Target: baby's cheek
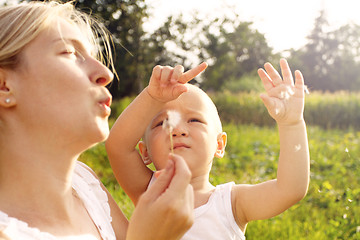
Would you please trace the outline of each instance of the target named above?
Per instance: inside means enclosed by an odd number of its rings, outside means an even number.
[[[167,163],[168,159],[168,153],[165,152],[165,148],[164,147],[161,149],[157,149],[159,150],[153,149],[152,150],[150,156],[154,165],[157,171],[158,170],[164,169]]]

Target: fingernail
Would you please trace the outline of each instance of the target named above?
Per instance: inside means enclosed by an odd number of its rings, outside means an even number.
[[[162,170],[158,170],[160,171],[156,171],[154,174],[155,178],[160,178],[158,177],[162,174]]]

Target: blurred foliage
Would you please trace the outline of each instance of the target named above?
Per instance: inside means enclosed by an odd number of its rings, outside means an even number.
[[[327,21],[325,12],[321,11],[314,24],[314,28],[308,37],[308,43],[302,48],[298,50],[293,50],[289,51],[289,62],[293,69],[300,69],[304,75],[306,83],[311,90],[326,91],[338,91],[342,90],[353,91],[360,91],[360,60],[359,56],[360,50],[360,26],[355,24],[344,25],[336,29],[331,29]]]
[[[200,84],[204,90],[215,90],[220,91],[225,87],[231,87],[231,85],[225,85],[229,82],[242,82],[242,78],[245,74],[250,73],[255,71],[267,61],[272,61],[272,49],[269,47],[263,34],[252,28],[252,23],[250,22],[230,21],[229,19],[219,20],[217,19],[203,29],[206,38],[199,47],[202,58],[210,62],[209,68],[204,74],[204,81]],[[218,29],[214,30],[215,25]]]
[[[312,92],[305,96],[305,104],[304,117],[307,124],[320,127],[324,129],[334,129],[353,130],[360,131],[360,93],[356,92],[350,92],[342,91],[337,93],[328,92],[324,93],[320,92]],[[233,93],[225,89],[223,92],[207,92],[217,107],[218,111],[223,123],[244,124],[248,124],[260,126],[275,126],[275,122],[269,115],[260,97],[260,92],[251,91],[247,92],[240,92]],[[115,100],[112,106],[112,110],[111,117],[116,118],[135,97],[126,97],[120,100]]]
[[[196,63],[206,61],[209,65],[208,69],[195,81],[205,90],[217,91],[221,91],[225,89],[238,89],[238,91],[245,91],[256,85],[246,81],[248,75],[254,75],[257,69],[263,65],[266,61],[277,61],[280,56],[272,54],[272,49],[268,44],[263,34],[254,29],[251,22],[247,22],[241,21],[239,16],[229,9],[230,14],[221,18],[208,16],[204,19],[194,14],[192,20],[185,21],[183,15],[173,16],[169,17],[165,24],[168,28],[172,36],[171,42],[167,42],[168,50],[176,53],[174,56],[177,63],[183,64],[186,68],[192,67]]]
[[[247,91],[253,86],[247,76],[254,74],[254,71],[268,61],[276,65],[280,56],[286,56],[292,69],[300,69],[305,77],[307,84],[312,91],[360,91],[360,26],[350,23],[334,29],[328,25],[325,10],[320,11],[314,22],[314,27],[308,36],[308,42],[301,49],[291,49],[278,53],[274,53],[272,48],[268,45],[265,36],[253,27],[253,23],[241,20],[239,16],[229,7],[227,15],[220,17],[202,16],[194,11],[190,19],[180,14],[171,16],[160,26],[151,32],[146,32],[143,27],[143,23],[149,20],[152,13],[145,0],[76,0],[76,7],[98,18],[110,31],[114,37],[115,49],[115,66],[121,81],[115,81],[109,88],[115,99],[137,94],[147,85],[152,69],[156,65],[170,65],[183,64],[186,70],[193,67],[201,61],[207,61],[210,67],[199,77],[194,80],[206,90],[219,91]]]
[[[185,20],[181,14],[177,16],[171,16],[159,27],[151,32],[144,32],[143,23],[150,20],[151,12],[146,4],[145,0],[134,1],[130,0],[75,0],[77,8],[97,18],[110,32],[113,36],[115,47],[114,51],[116,71],[121,81],[114,81],[109,87],[114,98],[121,98],[139,93],[147,84],[153,67],[157,65],[168,65],[173,66],[180,63],[187,70],[193,67],[201,61],[207,61],[210,66],[202,78],[197,77],[194,81],[202,84],[205,89],[219,90],[225,87],[237,86],[241,88],[242,84],[235,83],[243,80],[242,76],[253,71],[259,67],[266,61],[273,61],[272,49],[268,46],[265,36],[252,27],[252,22],[242,22],[235,13],[233,17],[225,16],[221,19],[200,18],[195,14],[192,20]],[[223,83],[231,82],[230,86]],[[74,0],[65,0],[65,2]]]
[[[253,92],[245,93],[239,93],[233,94],[228,91],[225,91],[221,93],[209,93],[209,95],[212,99],[218,109],[219,115],[224,123],[245,124],[252,124],[262,126],[271,126],[275,124],[274,120],[270,117],[258,93]]]
[[[324,93],[314,92],[307,96],[306,97],[305,109],[304,116],[307,123],[311,125],[316,125],[321,127],[325,129],[331,129],[335,128],[342,129],[349,129],[360,130],[360,94],[357,92],[349,92],[341,91],[343,92],[329,93],[330,92]]]
[[[305,103],[304,117],[307,124],[310,125],[318,126],[324,129],[331,129],[335,128],[347,130],[348,129],[360,130],[360,94],[357,92],[343,92],[329,93],[313,92],[306,96]],[[224,122],[239,124],[252,124],[260,126],[274,126],[275,122],[269,115],[259,96],[259,92],[237,93],[235,94],[228,92],[216,93],[209,93],[217,107],[220,115]]]

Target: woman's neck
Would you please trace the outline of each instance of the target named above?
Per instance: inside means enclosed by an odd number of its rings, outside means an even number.
[[[35,213],[40,216],[57,216],[60,218],[66,218],[66,213],[70,211],[71,201],[73,201],[72,192],[72,176],[77,157],[68,155],[65,151],[50,151],[51,148],[46,149],[36,143],[27,142],[23,139],[16,141],[10,138],[6,145],[0,138],[0,145],[2,149],[0,152],[0,210],[11,215],[17,215],[27,211]]]

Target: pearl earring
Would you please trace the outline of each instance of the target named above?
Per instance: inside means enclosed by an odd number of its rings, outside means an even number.
[[[11,102],[10,98],[6,98],[5,101],[6,104],[9,104]]]

